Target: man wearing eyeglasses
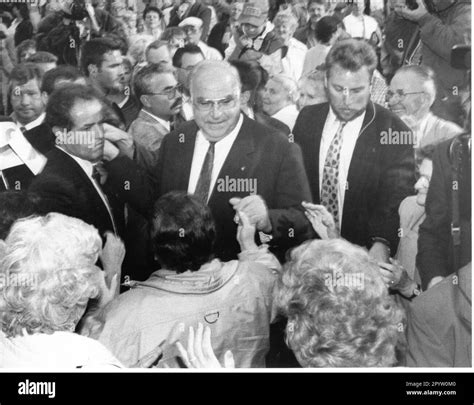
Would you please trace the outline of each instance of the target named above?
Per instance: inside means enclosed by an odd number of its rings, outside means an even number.
[[[186,36],[185,40],[186,44],[193,44],[199,46],[206,60],[223,60],[222,56],[218,50],[214,48],[209,46],[204,42],[200,39],[202,32],[202,20],[196,17],[188,17],[183,20],[179,25],[184,31]]]
[[[411,194],[415,183],[415,171],[413,147],[409,144],[383,142],[385,134],[397,132],[409,132],[409,128],[394,114],[370,100],[371,79],[377,64],[377,58],[374,48],[363,40],[347,39],[336,42],[329,52],[325,62],[327,67],[325,82],[329,103],[307,106],[301,110],[293,130],[295,140],[301,146],[314,202],[324,206],[333,216],[342,237],[353,243],[369,248],[372,257],[381,262],[388,262],[389,254],[397,251],[399,220],[398,209],[402,200]]]
[[[158,156],[158,165],[146,174],[132,161],[108,150],[105,155],[108,160],[108,185],[135,209],[144,214],[150,213],[156,198],[172,190],[183,190],[193,194],[209,205],[217,225],[216,256],[222,260],[235,259],[240,250],[235,236],[239,213],[244,212],[256,227],[262,242],[267,242],[280,254],[307,239],[311,232],[309,224],[302,211],[301,202],[310,199],[309,186],[303,166],[300,148],[276,130],[258,123],[243,115],[240,110],[240,84],[238,72],[226,62],[203,61],[194,69],[191,81],[191,98],[195,119],[182,125],[177,131],[173,131],[163,139]],[[124,190],[123,183],[127,182],[131,187]]]
[[[452,122],[444,120],[434,115],[430,110],[436,98],[436,90],[435,77],[433,72],[430,68],[422,66],[411,65],[400,68],[395,74],[391,82],[389,91],[387,93],[387,100],[389,109],[400,117],[410,128],[414,134],[413,145],[416,148],[421,148],[431,144],[437,144],[445,140],[450,139],[463,131],[459,126]]]
[[[137,118],[132,123],[128,131],[132,136],[134,141],[141,145],[149,151],[154,152],[158,151],[164,136],[170,132],[174,116],[179,113],[182,105],[181,88],[176,79],[171,68],[166,63],[157,65],[148,65],[138,71],[135,75],[133,83],[135,95],[140,102],[142,107]]]

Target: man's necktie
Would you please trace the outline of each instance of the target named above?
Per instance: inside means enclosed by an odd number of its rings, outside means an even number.
[[[326,207],[333,217],[337,228],[340,229],[339,222],[338,182],[340,157],[340,153],[343,141],[342,137],[343,129],[347,122],[340,122],[337,132],[332,140],[327,153],[324,166],[321,189],[321,204]]]
[[[215,142],[210,142],[210,144],[203,164],[195,191],[194,195],[202,201],[206,204],[209,196],[209,191],[211,183],[211,179],[213,167],[215,146]]]
[[[100,187],[101,184],[101,176],[99,170],[98,170],[96,165],[94,165],[93,168],[92,177]]]

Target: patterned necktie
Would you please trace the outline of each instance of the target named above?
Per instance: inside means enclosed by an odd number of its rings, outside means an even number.
[[[215,146],[215,142],[209,142],[210,144],[203,164],[195,191],[194,195],[202,201],[206,204],[209,196],[209,191],[211,183],[211,179],[213,167]]]
[[[332,215],[336,224],[337,229],[340,229],[339,224],[339,207],[338,196],[339,192],[338,187],[338,182],[340,153],[343,139],[342,138],[343,129],[347,122],[340,122],[337,132],[332,140],[327,153],[324,165],[321,190],[321,204],[327,208],[327,209]]]

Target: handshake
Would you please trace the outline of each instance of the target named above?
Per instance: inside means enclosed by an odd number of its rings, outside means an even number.
[[[258,195],[253,195],[243,198],[239,198],[235,197],[228,200],[236,212],[234,219],[234,221],[238,224],[237,237],[242,250],[252,250],[257,248],[254,238],[256,230],[268,233],[272,232],[272,226],[269,218],[268,209],[262,197]]]

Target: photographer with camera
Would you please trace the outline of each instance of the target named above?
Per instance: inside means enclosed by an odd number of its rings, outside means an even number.
[[[66,64],[78,66],[81,43],[95,37],[100,37],[107,33],[120,33],[120,24],[104,10],[95,9],[90,0],[65,0],[61,5],[60,10],[45,17],[39,24],[36,38],[38,45],[38,50],[50,52],[58,57],[58,64]]]
[[[450,65],[450,56],[452,47],[457,44],[462,44],[470,41],[471,13],[471,2],[464,0],[407,0],[397,2],[394,7],[397,14],[404,18],[417,23],[419,27],[419,31],[413,39],[410,48],[416,50],[421,42],[422,64],[432,68],[438,80],[438,94],[432,110],[436,115],[455,122],[461,125],[463,120],[462,113],[457,112],[456,108],[468,97],[468,88],[469,78],[465,71],[454,68]]]

